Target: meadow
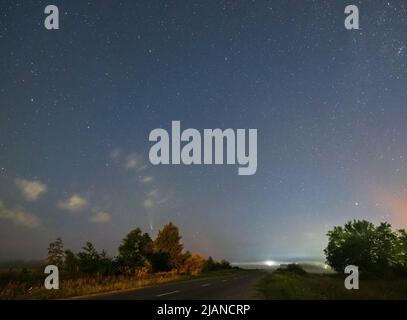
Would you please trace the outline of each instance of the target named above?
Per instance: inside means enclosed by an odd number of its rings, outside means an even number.
[[[349,290],[345,289],[344,282],[345,275],[341,274],[324,274],[308,273],[299,266],[284,268],[278,269],[264,278],[259,285],[258,289],[264,298],[282,300],[282,299],[295,300],[299,299],[304,300],[365,300],[390,299],[403,300],[407,299],[407,279],[396,277],[381,277],[362,275],[360,277],[358,290]]]

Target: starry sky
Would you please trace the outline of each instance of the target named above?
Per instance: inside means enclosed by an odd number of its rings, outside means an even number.
[[[49,241],[61,236],[66,247],[77,251],[87,240],[114,255],[120,241],[128,231],[137,226],[154,236],[165,223],[172,221],[180,227],[186,249],[232,261],[322,258],[328,229],[352,219],[367,219],[373,222],[388,221],[398,228],[407,228],[407,2],[403,0],[377,1],[352,1],[360,10],[360,30],[346,30],[344,8],[350,1],[304,0],[242,1],[103,1],[63,0],[52,1],[60,10],[60,30],[49,31],[44,28],[44,9],[48,1],[1,0],[0,9],[0,260],[44,258]],[[239,176],[234,165],[152,166],[148,159],[150,131],[156,128],[171,129],[171,120],[181,120],[181,128],[258,128],[258,170],[254,176]]]

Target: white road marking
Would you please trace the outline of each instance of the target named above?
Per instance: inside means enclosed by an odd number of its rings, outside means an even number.
[[[210,283],[206,283],[208,284],[203,284],[202,287],[210,286],[212,284]]]
[[[156,297],[159,297],[169,295],[180,292],[181,291],[177,290],[175,291],[169,292],[156,295]]]
[[[225,279],[223,280],[221,281],[223,282],[227,282],[227,280]]]

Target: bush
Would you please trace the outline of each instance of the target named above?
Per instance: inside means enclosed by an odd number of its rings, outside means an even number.
[[[181,269],[181,273],[187,273],[195,276],[201,274],[205,266],[205,259],[198,254],[191,254],[185,261]]]
[[[276,270],[276,272],[283,273],[287,273],[294,274],[302,276],[306,276],[308,274],[300,265],[296,264],[288,264],[287,266],[283,268],[281,267]]]

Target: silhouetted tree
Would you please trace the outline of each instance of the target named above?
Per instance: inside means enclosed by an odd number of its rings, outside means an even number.
[[[222,259],[220,263],[220,268],[223,269],[230,269],[233,267],[230,264],[230,262],[224,259]]]
[[[115,264],[111,258],[109,257],[108,256],[105,250],[102,250],[100,254],[99,255],[98,268],[98,272],[104,275],[113,273],[114,272],[116,268]]]
[[[75,253],[68,249],[68,250],[65,251],[65,257],[64,268],[66,272],[71,273],[75,273],[79,271],[79,260]]]
[[[376,227],[370,222],[363,220],[353,220],[345,224],[344,227],[336,226],[332,230],[328,232],[328,245],[324,251],[326,256],[327,263],[337,271],[342,273],[347,265],[357,265],[361,271],[378,274],[389,273],[390,270],[400,270],[406,267],[407,239],[407,235],[404,230],[393,232],[389,223],[381,223]]]
[[[400,268],[404,268],[407,269],[407,232],[404,230],[398,230],[396,235],[398,240],[397,243],[397,264],[398,264]]]
[[[205,263],[204,268],[204,272],[208,272],[213,271],[217,269],[217,267],[216,263],[211,256],[209,256]]]
[[[147,233],[143,233],[138,227],[127,234],[127,236],[123,239],[119,249],[118,261],[121,266],[132,268],[136,267],[140,267],[144,266],[147,262],[152,253],[153,249],[153,245],[152,241],[150,237]]]
[[[396,265],[398,261],[398,251],[400,248],[397,243],[398,239],[397,234],[392,231],[390,224],[386,223],[380,223],[380,225],[376,227],[375,232],[375,236],[372,251],[373,249],[374,257],[375,268],[377,268],[376,273],[382,273],[387,268],[392,267]]]
[[[78,260],[79,258],[79,263],[80,271],[87,273],[97,273],[99,270],[101,257],[91,242],[87,242],[85,246],[81,249],[83,250],[77,254]]]
[[[153,252],[149,257],[149,261],[151,268],[152,272],[161,272],[170,271],[171,269],[170,261],[170,257],[168,253],[162,252]]]

